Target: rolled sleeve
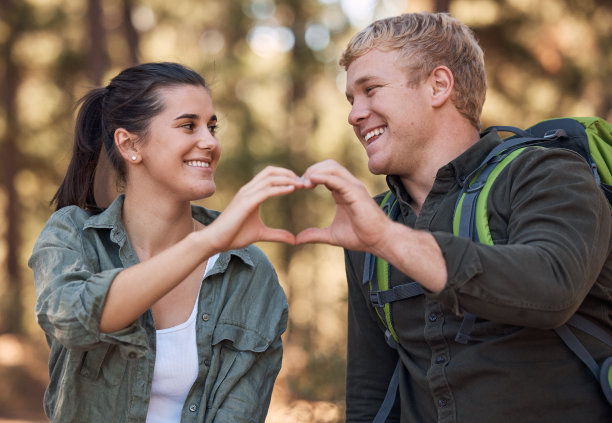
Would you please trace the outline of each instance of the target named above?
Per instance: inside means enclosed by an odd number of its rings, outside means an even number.
[[[495,185],[488,197],[488,214],[492,228],[506,227],[506,231],[493,234],[496,245],[484,245],[443,232],[432,233],[444,254],[449,275],[445,288],[437,294],[427,294],[459,314],[466,311],[490,320],[509,324],[547,329],[563,325],[578,308],[593,285],[609,253],[611,224],[609,206],[582,160],[571,152],[550,149],[528,151],[514,161],[507,171],[505,178],[509,183]]]
[[[110,334],[104,334],[99,331],[99,325],[104,304],[109,288],[117,274],[124,268],[113,268],[101,270],[101,261],[96,259],[95,251],[87,246],[83,238],[82,223],[74,219],[73,208],[65,208],[54,214],[49,220],[38,239],[28,264],[33,269],[36,292],[36,303],[35,310],[38,323],[47,334],[68,348],[75,349],[88,349],[100,342],[107,342],[135,348],[140,351],[146,346],[146,334],[143,328],[131,327]],[[133,348],[124,353],[133,352]]]

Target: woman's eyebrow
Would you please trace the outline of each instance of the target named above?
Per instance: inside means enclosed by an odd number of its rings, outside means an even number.
[[[185,113],[175,118],[174,120],[186,119],[190,119],[199,120],[200,118],[201,117],[197,114],[195,114]],[[216,115],[212,115],[208,120],[209,122],[212,121],[217,121],[218,119]]]
[[[192,114],[186,113],[175,118],[174,120],[187,119],[199,119],[200,116],[196,114]]]

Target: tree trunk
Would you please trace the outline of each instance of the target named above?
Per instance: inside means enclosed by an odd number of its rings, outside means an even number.
[[[451,0],[435,0],[434,8],[435,12],[449,12],[450,10],[450,6]]]
[[[106,43],[105,31],[103,25],[103,12],[100,0],[88,0],[88,6],[87,13],[88,19],[90,47],[88,53],[88,70],[90,81],[96,86],[102,85],[102,80],[104,73],[107,68]]]
[[[123,21],[129,57],[128,56],[129,66],[135,65],[139,63],[139,36],[132,22],[131,16],[133,9],[133,0],[123,0]]]
[[[0,332],[21,333],[23,329],[22,283],[19,259],[19,255],[22,245],[20,231],[20,203],[15,185],[16,177],[22,162],[19,151],[16,144],[19,131],[18,118],[16,108],[16,95],[19,82],[19,70],[11,58],[12,52],[19,28],[11,28],[10,34],[2,51],[2,60],[6,63],[3,88],[1,92],[1,103],[5,111],[6,121],[6,130],[0,144],[2,153],[2,180],[6,193],[6,207],[5,212],[7,253],[6,258],[6,291],[1,305],[5,312],[5,321],[0,323]],[[1,0],[0,5],[2,11],[10,16],[16,7],[11,0]],[[12,22],[9,18],[6,22]]]

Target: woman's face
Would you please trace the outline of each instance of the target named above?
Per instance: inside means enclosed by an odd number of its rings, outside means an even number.
[[[163,110],[151,120],[146,137],[138,146],[140,161],[136,166],[131,166],[128,187],[131,181],[135,184],[134,188],[165,199],[174,199],[178,201],[191,201],[211,196],[215,192],[214,173],[222,150],[215,134],[217,127],[217,119],[209,92],[203,86],[187,85],[179,85],[159,89],[158,94],[163,104]]]

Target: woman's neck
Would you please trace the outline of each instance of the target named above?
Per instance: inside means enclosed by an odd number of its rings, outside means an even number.
[[[189,202],[179,203],[170,203],[166,201],[157,201],[153,198],[141,199],[136,195],[126,192],[122,213],[122,219],[130,240],[141,261],[155,255],[183,239],[190,233],[195,231],[196,224],[191,214],[191,206]]]

